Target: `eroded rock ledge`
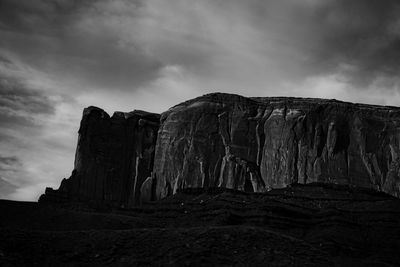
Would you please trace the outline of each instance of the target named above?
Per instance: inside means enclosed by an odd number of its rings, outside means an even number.
[[[237,95],[214,93],[190,100],[173,107],[161,115],[139,111],[127,113],[116,112],[111,118],[102,110],[94,107],[85,108],[80,130],[74,171],[70,179],[63,180],[59,190],[48,189],[41,200],[62,199],[93,200],[131,206],[139,202],[163,198],[185,188],[195,188],[222,187],[252,192],[263,192],[273,188],[281,188],[294,183],[305,184],[315,182],[340,184],[370,188],[399,197],[400,193],[400,139],[400,108],[348,103],[334,100],[274,97],[258,98],[248,98]]]

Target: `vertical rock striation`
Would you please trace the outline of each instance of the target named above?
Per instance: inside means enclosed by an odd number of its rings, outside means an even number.
[[[146,178],[151,176],[153,166],[154,154],[160,115],[137,110],[127,113],[115,112],[111,118],[102,108],[90,107],[84,110],[79,132],[79,137],[76,151],[74,169],[70,178],[63,180],[58,190],[47,189],[46,194],[41,197],[42,201],[66,200],[87,201],[127,206],[131,206],[140,202],[140,189]]]
[[[400,108],[347,103],[333,100],[290,98],[247,98],[236,95],[221,94],[217,93],[203,96],[180,104],[162,114],[156,147],[153,179],[156,183],[156,199],[175,193],[178,189],[196,187],[223,187],[247,191],[262,192],[271,188],[280,188],[295,183],[307,183],[316,182],[344,184],[373,188],[399,197],[400,189],[400,158]]]

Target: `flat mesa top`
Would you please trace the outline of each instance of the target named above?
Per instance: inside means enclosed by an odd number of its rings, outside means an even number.
[[[191,99],[174,106],[167,111],[168,113],[177,108],[187,107],[197,102],[203,102],[227,104],[239,104],[249,106],[254,106],[263,107],[272,106],[278,108],[287,107],[308,110],[321,106],[331,106],[339,110],[358,111],[358,110],[365,111],[375,111],[381,113],[390,113],[390,116],[400,117],[400,107],[367,104],[346,102],[333,99],[312,98],[290,97],[246,97],[234,94],[220,93],[211,93],[192,99]]]

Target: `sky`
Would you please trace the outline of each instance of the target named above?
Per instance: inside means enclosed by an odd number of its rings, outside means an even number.
[[[330,98],[354,102],[400,106],[400,1],[394,0],[140,0],[0,0],[0,199],[36,201],[46,187],[58,188],[62,178],[69,177],[72,170],[78,130],[83,108],[92,105],[101,107],[109,113],[139,109],[154,112],[162,112],[182,101],[212,92],[224,92],[252,96],[288,96]]]

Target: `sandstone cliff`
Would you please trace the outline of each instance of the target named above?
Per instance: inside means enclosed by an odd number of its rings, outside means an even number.
[[[151,176],[153,165],[155,144],[159,123],[160,115],[137,110],[127,113],[115,112],[111,118],[102,108],[90,107],[84,110],[79,132],[79,137],[76,151],[74,169],[70,178],[63,180],[58,190],[47,189],[46,194],[41,197],[41,201],[89,201],[101,203],[107,203],[126,206],[132,206],[140,201],[140,189],[146,178]]]
[[[400,197],[400,108],[347,103],[334,100],[274,97],[266,98],[248,98],[236,95],[215,93],[184,102],[168,110],[161,115],[139,111],[127,113],[116,112],[111,118],[103,110],[93,107],[85,108],[80,130],[74,170],[71,178],[63,180],[59,190],[47,189],[41,200],[90,200],[131,206],[140,202],[163,198],[185,188],[195,188],[222,187],[252,192],[263,192],[273,188],[281,188],[294,183],[302,184],[316,182],[351,185],[375,189]]]
[[[271,188],[280,188],[295,183],[306,183],[317,182],[343,184],[371,188],[399,196],[400,187],[399,170],[400,108],[347,103],[333,100],[290,98],[246,98],[238,95],[218,94],[210,94],[178,105],[162,114],[156,147],[153,177],[156,182],[156,198],[162,198],[183,188],[200,187],[223,187],[247,191],[262,192]]]

